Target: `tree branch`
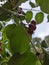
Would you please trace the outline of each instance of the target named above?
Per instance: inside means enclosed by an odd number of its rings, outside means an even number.
[[[32,42],[30,37],[28,33],[25,28],[25,27],[21,21],[21,23],[22,27],[25,33],[28,38],[29,41],[34,49],[36,53],[38,52],[36,48],[33,44],[33,42]],[[38,57],[39,60],[41,64],[42,65],[41,59]]]

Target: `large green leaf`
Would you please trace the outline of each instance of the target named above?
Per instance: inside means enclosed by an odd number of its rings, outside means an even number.
[[[30,53],[25,53],[22,55],[16,54],[13,56],[11,56],[13,57],[9,60],[8,65],[36,65],[37,58],[36,57],[33,53],[29,52]]]
[[[40,6],[42,11],[48,14],[49,14],[49,0],[42,0],[42,2],[41,6]]]
[[[11,17],[11,13],[10,13],[2,8],[1,6],[0,8],[0,21],[4,21]]]
[[[39,24],[43,21],[44,17],[44,14],[41,12],[40,12],[36,14],[35,19],[37,22],[37,24]]]
[[[42,4],[42,0],[35,0],[38,5],[40,6]]]
[[[20,25],[10,24],[12,25],[8,25],[5,29],[7,38],[9,39],[10,43],[11,50],[15,53],[24,53],[27,49],[29,45],[29,41],[21,25]]]
[[[31,20],[33,16],[33,13],[31,11],[27,11],[25,17],[27,23],[28,21],[28,24]]]
[[[49,0],[36,0],[36,2],[40,7],[43,12],[49,14]]]

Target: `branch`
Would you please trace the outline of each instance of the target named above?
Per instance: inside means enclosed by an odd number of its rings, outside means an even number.
[[[21,21],[21,23],[22,27],[25,33],[28,38],[29,42],[31,42],[31,44],[34,49],[36,53],[38,52],[36,48],[33,44],[33,42],[32,42],[30,37],[28,33],[25,28],[25,27]],[[38,57],[39,60],[41,64],[42,65],[41,59]],[[41,54],[41,53],[40,52],[40,54]]]
[[[32,9],[23,8],[21,9],[26,10],[36,11],[40,11],[42,10],[38,10],[31,8]]]
[[[9,9],[4,8],[0,7],[1,8],[6,11],[9,12],[17,17],[21,15],[17,13],[17,12],[9,10]],[[21,16],[24,16],[22,13]]]
[[[22,27],[25,33],[28,38],[28,39],[31,43],[31,44],[34,49],[36,53],[37,51],[37,50],[33,44],[33,42],[32,42],[30,37],[28,33],[25,28],[25,27],[21,21],[21,23]]]

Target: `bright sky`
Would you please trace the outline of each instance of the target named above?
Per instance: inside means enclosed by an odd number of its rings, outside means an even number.
[[[39,38],[44,39],[45,36],[49,35],[49,23],[47,23],[47,17],[46,19],[47,14],[43,14],[45,15],[44,18],[43,22],[40,24],[38,24],[35,32],[32,36],[33,37],[41,37]],[[27,3],[29,3],[29,1],[27,2],[24,4],[24,2],[21,6],[22,8],[31,9],[31,6]],[[34,12],[33,17],[34,15],[33,20],[35,16],[35,14],[39,11],[32,11]],[[33,8],[36,10],[40,10],[40,7],[36,7],[38,8]],[[35,0],[30,0],[33,1],[35,4]],[[25,11],[26,11],[26,10],[25,9]]]

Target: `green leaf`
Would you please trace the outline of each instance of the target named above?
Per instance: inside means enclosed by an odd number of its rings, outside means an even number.
[[[40,12],[35,15],[35,19],[37,22],[37,24],[39,24],[43,21],[44,17],[44,14],[41,12]]]
[[[47,0],[36,0],[36,2],[40,7],[43,12],[49,14],[49,1]]]
[[[35,0],[38,5],[40,6],[42,4],[42,0]]]
[[[41,43],[41,46],[45,48],[49,48],[48,47],[46,43],[44,39]]]
[[[8,25],[5,29],[6,31],[6,35],[10,42],[10,47],[13,53],[24,53],[27,49],[29,45],[29,41],[28,38],[25,33],[21,25],[17,25],[13,24],[12,25]]]
[[[19,25],[19,18],[15,16],[13,16],[13,18],[17,25],[18,23]]]
[[[36,65],[41,65],[40,61],[38,60],[37,59]]]
[[[33,16],[33,15],[32,11],[27,11],[25,17],[27,23],[29,23],[31,20]]]
[[[11,17],[11,13],[10,13],[2,8],[1,6],[0,8],[0,21],[4,21]]]
[[[22,20],[20,21],[25,20],[25,16],[19,16],[19,19]]]
[[[49,14],[49,0],[36,0],[36,2],[40,7],[43,12],[47,14]]]
[[[49,65],[49,54],[45,53],[43,60],[43,65]]]
[[[29,52],[31,53],[27,53],[21,54],[23,55],[17,54],[13,55],[11,59],[9,60],[8,65],[36,65],[37,58],[36,57],[33,53]]]
[[[42,3],[40,7],[43,12],[49,14],[49,0],[42,0]]]
[[[49,47],[49,36],[46,36],[45,39],[46,42]]]
[[[10,10],[8,9],[12,10],[12,8],[11,3],[7,2],[5,4],[4,3],[2,7],[7,9]]]
[[[29,3],[33,9],[35,6],[36,8],[35,4],[30,1]]]

